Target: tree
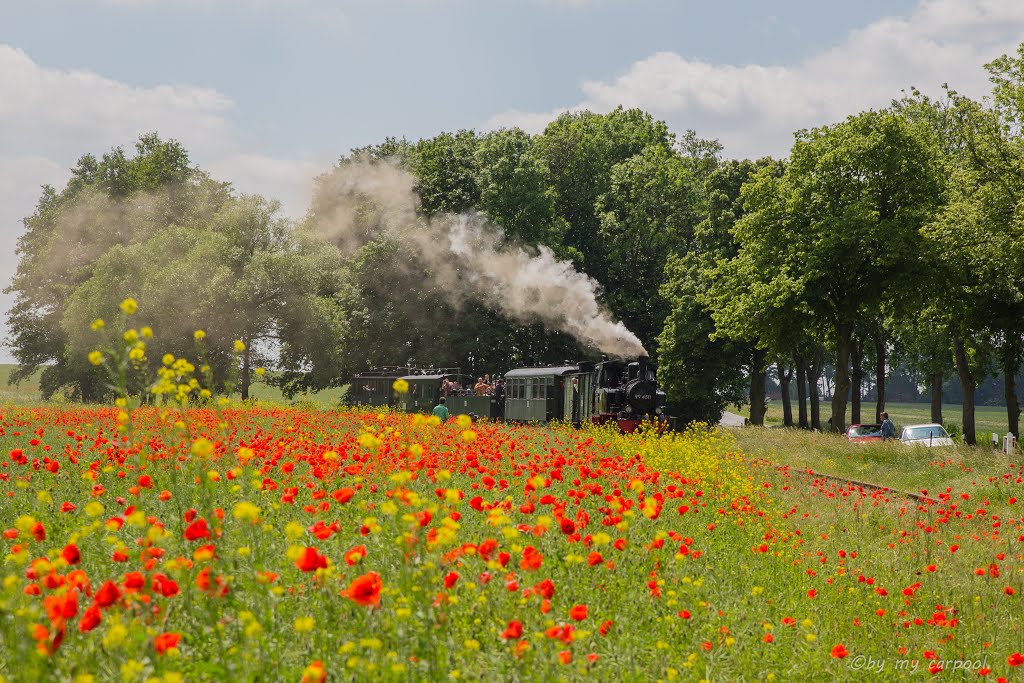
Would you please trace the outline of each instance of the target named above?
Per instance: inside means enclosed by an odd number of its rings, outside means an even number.
[[[669,308],[663,331],[658,338],[660,377],[673,408],[681,411],[684,418],[718,422],[726,405],[743,403],[745,393],[743,367],[752,365],[753,347],[748,336],[723,334],[714,315],[714,287],[719,274],[715,267],[717,262],[727,260],[737,252],[731,231],[743,213],[741,187],[759,168],[771,165],[769,159],[757,162],[729,161],[703,167],[700,192],[705,198],[706,213],[686,243],[686,251],[669,259],[661,292]],[[746,379],[752,386],[751,397],[757,397],[756,371],[748,371]],[[763,399],[760,407],[752,407],[752,417],[763,418]],[[690,160],[707,158],[694,154]],[[763,382],[759,393],[764,398]]]
[[[534,138],[519,129],[504,129],[481,136],[476,149],[476,162],[478,170],[477,184],[480,195],[476,207],[494,224],[500,226],[508,237],[532,245],[542,244],[562,251],[566,222],[557,216],[554,207],[554,194],[547,182],[547,177],[543,164],[536,158]]]
[[[606,290],[605,299],[611,309],[640,339],[647,348],[651,348],[668,315],[669,303],[658,291],[665,279],[665,266],[670,254],[684,253],[695,249],[694,230],[706,212],[701,183],[683,157],[662,147],[652,146],[613,167],[608,191],[597,199],[597,209],[600,219],[599,242],[605,265],[600,279]]]
[[[609,189],[611,168],[653,145],[671,149],[673,140],[664,122],[656,121],[648,114],[637,109],[626,110],[621,107],[607,114],[598,114],[588,111],[563,114],[550,124],[536,141],[537,156],[543,164],[553,193],[556,212],[568,225],[565,237],[566,246],[575,250],[582,258],[577,262],[590,275],[600,280],[602,268],[598,237],[600,221],[596,206],[597,199]]]
[[[809,318],[809,327],[820,330],[835,351],[835,389],[832,400],[832,430],[845,432],[845,414],[850,385],[850,359],[855,331],[864,314],[881,306],[886,290],[901,281],[920,251],[919,227],[929,218],[937,200],[939,169],[927,147],[907,122],[889,111],[868,111],[835,126],[799,132],[785,173],[777,180],[762,172],[745,193],[751,211],[736,229],[741,254],[732,275],[746,284],[736,292],[749,299],[745,305],[732,307],[732,318],[740,310],[752,317],[796,306]]]
[[[94,370],[69,356],[69,339],[63,322],[66,308],[76,288],[92,275],[95,262],[114,247],[141,243],[169,225],[196,225],[209,219],[230,196],[230,186],[212,180],[204,173],[190,164],[186,150],[176,141],[163,141],[153,133],[140,138],[131,158],[119,147],[98,160],[88,154],[80,158],[66,187],[61,191],[45,187],[34,214],[24,220],[25,230],[18,243],[19,268],[7,292],[14,294],[15,302],[7,317],[12,339],[10,345],[19,366],[9,377],[14,384],[41,370],[41,391],[46,398],[62,387],[72,387],[73,394],[87,400],[97,399]]]
[[[415,146],[409,160],[410,166],[418,181],[417,191],[419,195],[422,211],[429,216],[440,212],[461,213],[474,208],[480,199],[480,190],[477,183],[478,173],[476,150],[479,140],[474,131],[462,130],[454,134],[443,133],[432,138],[419,141]]]

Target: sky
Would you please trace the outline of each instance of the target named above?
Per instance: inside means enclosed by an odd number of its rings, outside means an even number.
[[[414,139],[465,128],[486,130],[515,125],[536,133],[562,111],[584,109],[607,111],[621,105],[646,109],[679,133],[688,129],[723,142],[726,157],[786,156],[796,130],[835,122],[862,109],[884,106],[911,85],[937,95],[944,83],[979,99],[989,91],[984,64],[1024,43],[1024,0],[1011,0],[567,0],[1,0],[0,5],[0,282],[6,286],[17,267],[16,242],[45,182],[61,188],[78,156],[130,145],[148,130],[181,141],[201,167],[240,190],[280,199],[291,216],[304,214],[313,178],[350,150],[392,136]],[[0,293],[0,310],[6,311],[13,299]],[[10,351],[0,348],[0,362],[10,362]]]

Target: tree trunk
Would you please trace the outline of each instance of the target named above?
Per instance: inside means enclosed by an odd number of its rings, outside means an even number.
[[[802,355],[795,357],[798,409],[798,424],[801,429],[809,429],[807,405],[807,364]]]
[[[835,373],[835,387],[832,398],[831,432],[846,433],[845,422],[848,393],[850,389],[850,372],[849,367],[852,342],[852,325],[843,322],[837,326],[836,356]]]
[[[821,431],[820,410],[820,396],[819,383],[824,367],[824,346],[820,344],[815,353],[814,359],[808,369],[807,385],[810,402],[810,407],[811,429]]]
[[[761,349],[754,349],[751,359],[750,392],[750,425],[763,426],[766,409],[765,392],[766,383],[765,378],[766,369],[765,364],[765,351]]]
[[[861,400],[863,388],[863,342],[859,339],[854,339],[852,347],[851,366],[851,424],[861,424]]]
[[[940,372],[932,373],[929,390],[931,399],[931,421],[938,424],[943,424],[942,403],[942,396],[944,380],[944,373]]]
[[[956,336],[954,340],[954,346],[956,366],[960,381],[962,393],[962,428],[964,439],[969,445],[976,445],[975,414],[975,400],[976,378],[970,367],[964,337]]]
[[[783,423],[785,427],[793,427],[793,415],[791,399],[789,392],[792,375],[792,368],[785,368],[782,362],[778,362],[777,367],[783,411]]]
[[[875,366],[876,384],[876,393],[877,397],[875,418],[877,423],[881,423],[881,413],[885,411],[886,401],[886,341],[879,335],[875,340],[875,350],[876,362]]]
[[[1020,364],[1020,339],[1009,340],[1004,344],[1003,353],[1004,392],[1007,409],[1008,431],[1020,438],[1019,423],[1021,411],[1015,384],[1016,377]]]
[[[242,366],[240,384],[241,399],[244,401],[249,399],[249,392],[251,377],[251,338],[244,340],[245,346],[242,358]]]

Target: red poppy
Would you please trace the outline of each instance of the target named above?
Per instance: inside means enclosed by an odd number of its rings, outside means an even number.
[[[306,547],[301,552],[295,564],[302,572],[312,572],[322,568],[328,568],[328,561],[326,557],[318,554],[316,548],[310,547]]]
[[[588,614],[588,609],[586,605],[575,605],[570,609],[569,614],[570,618],[576,621],[582,621],[586,619]]]
[[[80,632],[85,633],[92,630],[102,622],[99,606],[93,605],[84,612],[82,618],[79,623],[78,628]]]
[[[170,633],[164,633],[155,637],[154,644],[156,650],[158,654],[164,654],[167,650],[178,647],[180,640],[180,634],[172,632]]]
[[[152,579],[152,589],[165,597],[172,597],[180,592],[178,583],[162,574],[155,574]]]
[[[849,653],[843,644],[837,644],[832,648],[831,653],[832,657],[840,659],[847,657]]]
[[[140,590],[145,587],[146,580],[144,575],[140,572],[130,572],[125,575],[123,583],[125,589],[133,591]]]
[[[67,544],[61,552],[61,557],[70,565],[77,565],[81,560],[81,555],[79,550],[75,544]]]
[[[184,537],[186,540],[193,541],[211,537],[211,535],[206,520],[202,518],[199,518],[189,524],[184,533]]]
[[[536,570],[541,567],[543,560],[543,555],[535,548],[531,546],[527,546],[522,553],[522,560],[520,565],[523,570],[530,571]]]
[[[510,621],[500,637],[507,640],[510,639],[517,639],[522,635],[523,629],[521,622],[517,621]]]
[[[344,560],[348,566],[352,566],[366,557],[367,553],[366,547],[363,545],[359,545],[346,552],[344,556]]]
[[[120,598],[121,593],[116,584],[108,580],[101,587],[96,593],[94,597],[95,604],[102,609],[115,603]]]
[[[320,660],[316,660],[309,665],[303,672],[300,683],[325,683],[327,678],[327,674]]]
[[[349,598],[358,604],[365,606],[379,606],[380,600],[380,594],[383,586],[381,578],[376,572],[371,572],[353,580],[349,586],[347,593]]]
[[[535,585],[533,589],[536,594],[546,599],[552,599],[555,593],[555,585],[552,580],[548,578]]]
[[[1015,652],[1008,657],[1008,665],[1015,667],[1021,666],[1024,662],[1024,655],[1018,652]]]

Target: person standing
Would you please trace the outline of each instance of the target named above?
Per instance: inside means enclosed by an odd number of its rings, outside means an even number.
[[[446,405],[446,401],[445,397],[440,397],[438,400],[438,404],[433,408],[432,414],[440,419],[442,423],[448,421],[450,414]]]
[[[895,439],[896,432],[894,423],[890,420],[887,412],[882,412],[880,416],[882,417],[881,432],[882,440],[883,442],[890,439]]]
[[[493,395],[493,399],[496,403],[496,419],[503,420],[505,413],[505,398],[506,392],[505,381],[503,378],[499,378],[495,384]]]

